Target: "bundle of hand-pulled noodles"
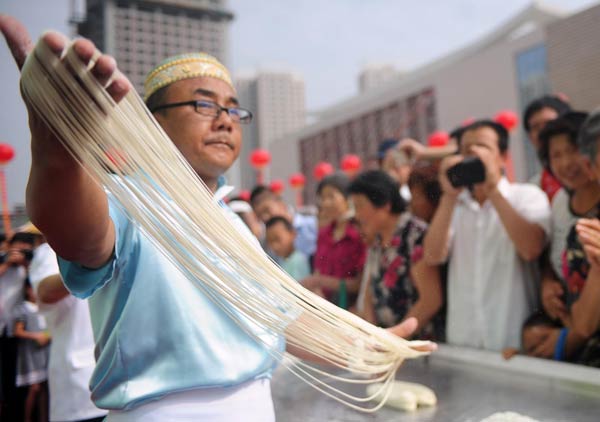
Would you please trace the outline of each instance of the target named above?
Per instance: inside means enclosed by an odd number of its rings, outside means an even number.
[[[85,66],[70,47],[60,59],[41,40],[27,60],[22,77],[22,90],[26,99],[67,148],[92,176],[110,192],[130,218],[149,238],[197,287],[226,312],[250,335],[260,342],[291,371],[322,392],[352,407],[367,411],[377,410],[386,399],[391,381],[403,359],[425,354],[414,349],[424,342],[408,342],[368,323],[306,290],[259,250],[247,235],[237,230],[226,213],[149,112],[138,95],[133,91],[117,104],[90,73],[93,62]],[[273,346],[272,337],[282,334],[288,343],[329,362],[328,370],[289,357]],[[356,397],[344,391],[343,384],[370,384],[382,381],[382,388],[371,397]],[[378,397],[379,404],[369,409],[368,400]]]

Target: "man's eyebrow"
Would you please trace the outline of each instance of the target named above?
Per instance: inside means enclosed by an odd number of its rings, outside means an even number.
[[[212,98],[212,99],[216,99],[217,96],[216,93],[212,92],[212,91],[200,88],[199,88],[194,91],[195,96],[196,95],[200,95]]]
[[[199,88],[194,91],[194,95],[199,95],[203,96],[208,97],[216,101],[218,96],[215,92],[208,90],[200,88]],[[235,97],[232,96],[227,99],[227,104],[232,104],[238,106],[239,104],[239,100]]]

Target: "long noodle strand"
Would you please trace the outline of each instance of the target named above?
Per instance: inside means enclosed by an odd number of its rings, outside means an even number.
[[[70,47],[62,58],[55,57],[44,42],[39,42],[24,66],[21,83],[24,96],[64,145],[99,184],[105,187],[130,219],[150,240],[195,286],[212,300],[252,337],[263,344],[270,354],[293,373],[321,392],[355,409],[370,412],[379,409],[388,397],[396,371],[404,359],[422,356],[427,353],[415,349],[427,342],[409,342],[379,328],[311,293],[290,277],[253,243],[248,234],[240,233],[206,186],[174,145],[134,91],[117,104],[90,73],[93,61],[86,67]],[[333,367],[326,369],[291,358],[276,348],[276,336],[285,336],[287,343],[329,362]],[[382,389],[370,397],[353,396],[339,385],[368,384],[383,381]],[[376,397],[380,402],[370,408],[365,403]]]

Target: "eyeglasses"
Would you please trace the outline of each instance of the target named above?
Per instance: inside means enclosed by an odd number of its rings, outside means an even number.
[[[252,122],[252,113],[248,110],[237,107],[223,107],[213,102],[204,100],[194,100],[190,101],[160,105],[150,111],[153,113],[159,110],[183,106],[193,106],[196,112],[202,115],[215,118],[218,118],[222,112],[226,112],[233,121],[245,124]]]

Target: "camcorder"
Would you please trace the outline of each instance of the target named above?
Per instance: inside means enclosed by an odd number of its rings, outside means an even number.
[[[23,249],[18,252],[21,252],[24,256],[24,260],[28,263],[32,261],[34,255],[32,250],[24,249]],[[0,264],[3,264],[6,260],[7,259],[8,253],[0,253]]]
[[[468,157],[457,164],[451,167],[447,171],[447,175],[449,180],[453,187],[457,188],[460,187],[471,186],[485,181],[486,173],[484,163],[477,157]]]

